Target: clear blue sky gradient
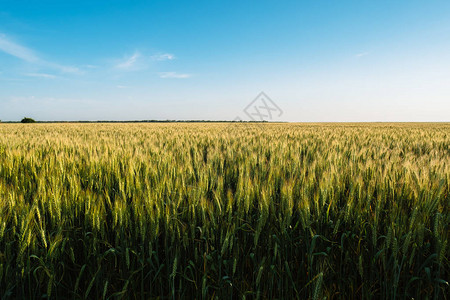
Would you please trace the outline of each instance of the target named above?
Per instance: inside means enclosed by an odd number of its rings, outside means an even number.
[[[245,119],[244,108],[263,90],[283,111],[280,121],[450,121],[450,1],[144,1],[20,1],[0,0],[0,120],[19,120],[26,115],[41,120],[103,120],[184,119],[231,120],[238,116]]]

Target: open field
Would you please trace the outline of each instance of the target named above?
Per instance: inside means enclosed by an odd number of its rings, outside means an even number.
[[[450,185],[450,124],[377,124],[156,124],[0,124],[0,299],[39,299],[43,296],[56,299],[152,299],[252,299],[256,298],[365,299],[448,299],[450,267],[449,261]]]

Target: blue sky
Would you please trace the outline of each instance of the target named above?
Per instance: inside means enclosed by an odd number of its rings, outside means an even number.
[[[25,116],[41,120],[104,120],[183,119],[231,120],[238,116],[245,120],[244,108],[263,90],[284,112],[277,120],[313,122],[318,121],[450,121],[450,1],[165,1],[20,1],[0,0],[0,120],[19,120]]]

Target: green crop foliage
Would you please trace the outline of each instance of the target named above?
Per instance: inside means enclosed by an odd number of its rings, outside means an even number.
[[[0,124],[0,299],[358,299],[447,299],[449,294],[450,124],[300,124],[153,123],[145,124]]]

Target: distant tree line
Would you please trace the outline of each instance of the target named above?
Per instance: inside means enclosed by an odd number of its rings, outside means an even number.
[[[269,123],[265,120],[259,121],[248,121],[240,120],[236,121],[224,120],[139,120],[117,121],[106,120],[88,121],[35,121],[33,118],[25,117],[19,122],[24,123]],[[7,121],[4,123],[18,123],[13,121]],[[276,122],[279,123],[281,122]]]
[[[35,123],[36,121],[34,119],[26,117],[24,117],[21,121],[21,123]]]

